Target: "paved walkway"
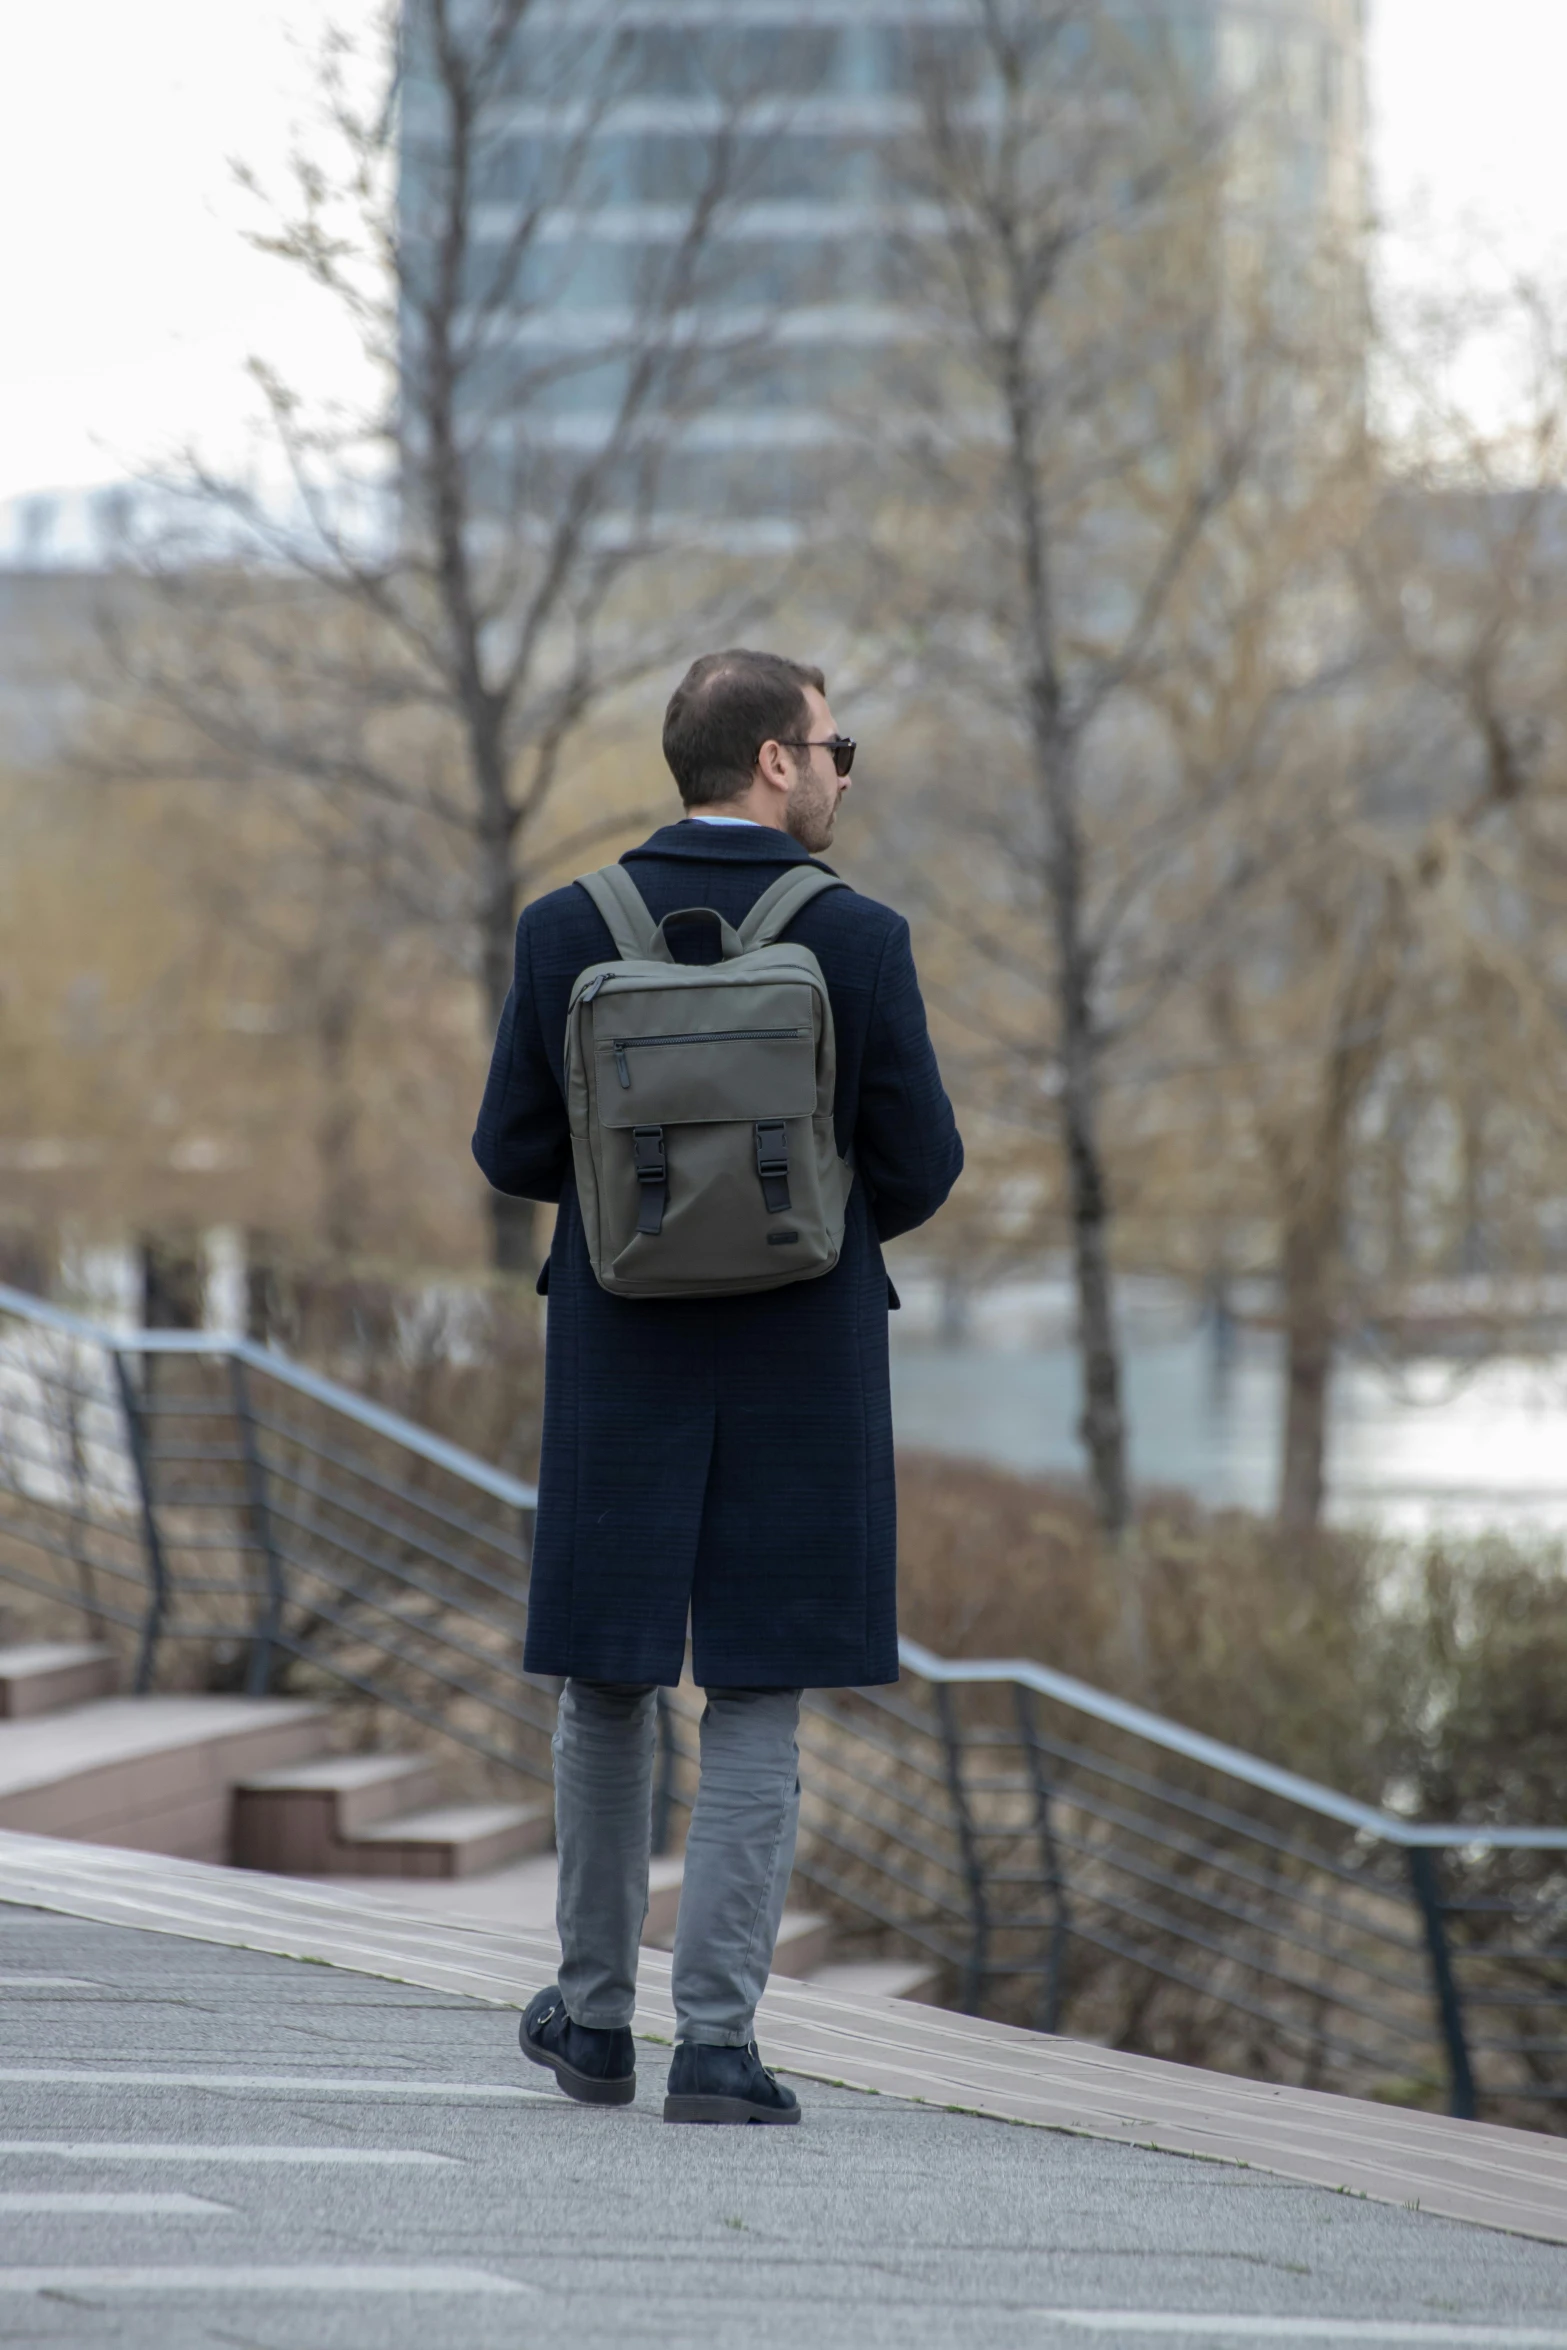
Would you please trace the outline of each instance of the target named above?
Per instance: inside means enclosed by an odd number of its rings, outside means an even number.
[[[393,1922],[259,1879],[41,1840],[6,1839],[0,1861],[0,2342],[185,2350],[185,2345],[568,2350],[650,2345],[793,2350],[1063,2350],[1064,2345],[1397,2343],[1483,2350],[1567,2350],[1567,2249],[1222,2162],[1192,2159],[801,2079],[805,2124],[794,2132],[666,2130],[659,2117],[666,2049],[643,2042],[639,2104],[621,2113],[573,2107],[516,2054],[515,2007],[538,1968],[512,1954],[510,1988],[499,1987],[501,1935]],[[827,2000],[841,2058],[853,2064],[855,2009],[881,2066],[912,2061],[901,2010]],[[1100,2053],[970,2025],[977,2046],[1085,2061]],[[254,1946],[264,1939],[338,1941],[337,1963],[307,1964]],[[1459,2131],[1460,2142],[1510,2157],[1515,2133]],[[1350,2140],[1362,2109],[1316,2098],[1325,2136],[1339,2107]],[[782,2011],[767,2045],[823,2027]],[[488,1989],[426,1980],[461,1966],[488,1973]],[[910,2024],[937,2037],[965,2020],[907,2011]],[[138,1926],[80,1913],[138,1907]],[[1547,2169],[1567,2151],[1539,2142]]]

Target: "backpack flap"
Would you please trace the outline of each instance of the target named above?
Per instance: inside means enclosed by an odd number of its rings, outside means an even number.
[[[802,973],[728,989],[704,972],[707,984],[681,988],[638,988],[632,979],[597,998],[591,1008],[597,1116],[602,1126],[621,1129],[651,1122],[694,1123],[813,1115],[819,1103],[818,1049],[823,1001]]]

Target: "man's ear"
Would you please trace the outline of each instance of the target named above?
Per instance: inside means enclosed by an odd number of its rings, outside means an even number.
[[[787,788],[792,779],[792,771],[787,753],[777,741],[768,741],[762,745],[758,754],[757,771],[759,778],[774,788]]]

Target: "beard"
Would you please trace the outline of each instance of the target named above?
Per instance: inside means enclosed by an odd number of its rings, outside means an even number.
[[[813,769],[797,765],[798,782],[788,800],[785,819],[787,833],[811,855],[819,854],[831,845],[840,795],[834,784],[818,779]]]

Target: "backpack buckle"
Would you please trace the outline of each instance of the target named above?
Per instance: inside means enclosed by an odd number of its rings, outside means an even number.
[[[788,1213],[792,1206],[788,1180],[789,1158],[787,1124],[779,1122],[757,1122],[755,1129],[756,1162],[766,1207],[770,1214]]]
[[[635,1172],[640,1189],[639,1235],[659,1236],[667,1201],[667,1166],[663,1126],[633,1128],[632,1135]]]

